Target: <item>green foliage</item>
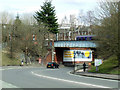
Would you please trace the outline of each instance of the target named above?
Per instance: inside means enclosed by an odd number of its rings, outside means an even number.
[[[55,7],[52,6],[51,1],[47,1],[45,2],[44,3],[42,7],[41,5],[41,10],[37,11],[34,16],[35,18],[38,22],[40,25],[41,22],[46,24],[48,27],[49,32],[56,33],[54,34],[58,33],[58,26],[57,19],[55,15]]]
[[[120,68],[117,68],[112,70],[108,73],[113,74],[119,74],[120,76]]]
[[[91,72],[96,73],[96,67],[92,65],[90,70],[87,72]]]
[[[94,61],[92,61],[91,64],[92,65],[94,66]]]
[[[97,29],[98,29],[96,33],[98,39],[99,47],[97,48],[98,54],[104,58],[107,58],[112,55],[118,55],[118,3],[116,2],[104,2],[100,3],[100,5],[101,10],[99,12],[99,17],[100,15],[102,19],[100,20],[100,24],[101,23]]]
[[[103,65],[102,63],[99,67],[98,73],[103,73],[116,74],[120,74],[119,70],[120,72],[120,69],[118,69],[119,65],[118,66],[119,60],[118,62],[118,57],[114,55],[114,56],[109,57],[107,60],[104,60]],[[91,72],[96,72],[96,67],[95,66],[91,66],[93,67],[88,71]]]

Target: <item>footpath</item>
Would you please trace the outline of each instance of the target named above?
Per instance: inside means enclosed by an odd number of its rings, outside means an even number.
[[[84,73],[82,68],[81,70],[80,68],[80,70],[75,71],[75,74],[73,71],[70,73],[74,74],[84,76],[90,77],[101,78],[115,80],[119,80],[120,82],[120,75],[106,74],[97,73],[93,73],[87,72],[87,69]]]

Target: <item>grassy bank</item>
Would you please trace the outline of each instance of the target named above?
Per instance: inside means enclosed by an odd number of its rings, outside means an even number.
[[[112,56],[110,57],[106,60],[104,61],[102,65],[99,66],[99,70],[96,72],[96,67],[94,66],[92,66],[90,70],[87,72],[101,73],[112,74],[120,74],[120,69],[118,63],[119,63],[118,60],[117,56]]]
[[[21,61],[15,58],[10,58],[10,56],[6,53],[2,53],[2,66],[13,66],[20,65],[21,62],[19,62]]]

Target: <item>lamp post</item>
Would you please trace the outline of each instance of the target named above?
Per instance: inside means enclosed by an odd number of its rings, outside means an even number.
[[[75,56],[76,54],[74,49],[74,51],[74,74],[75,72]]]

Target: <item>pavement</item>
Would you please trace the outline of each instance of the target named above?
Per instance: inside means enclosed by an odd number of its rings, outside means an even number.
[[[87,69],[84,73],[83,70],[84,69],[79,69],[81,70],[78,70],[74,73],[73,71],[70,73],[83,76],[91,77],[100,78],[106,79],[119,80],[120,82],[120,75],[106,74],[97,73],[93,73],[87,72]]]

